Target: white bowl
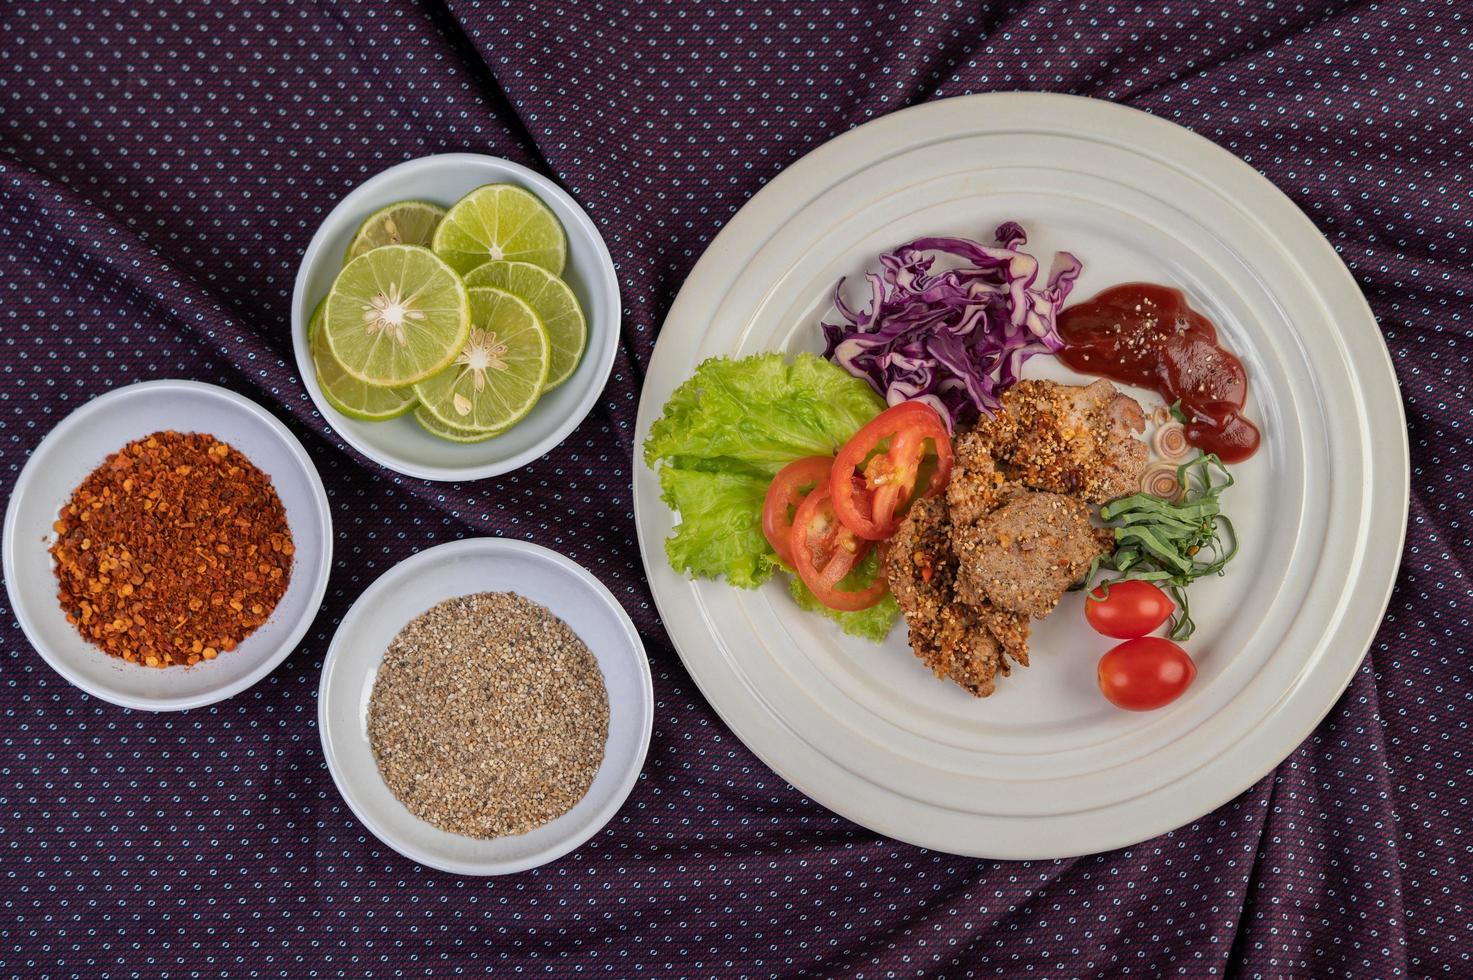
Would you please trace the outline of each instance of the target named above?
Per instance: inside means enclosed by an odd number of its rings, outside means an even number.
[[[507,874],[539,866],[571,852],[601,829],[625,802],[641,771],[651,737],[654,703],[649,665],[638,632],[615,598],[594,576],[570,559],[534,544],[501,538],[479,538],[457,541],[425,550],[394,566],[364,591],[341,622],[323,664],[318,716],[323,749],[333,779],[352,811],[383,843],[418,863],[448,872],[471,875]],[[367,734],[368,704],[378,669],[389,643],[410,620],[445,599],[486,591],[513,591],[548,608],[575,631],[598,660],[609,699],[609,728],[603,761],[585,796],[571,810],[547,824],[520,835],[483,840],[449,833],[415,817],[393,794],[379,772]]]
[[[94,696],[125,707],[156,711],[188,709],[223,700],[253,686],[285,659],[306,632],[322,603],[331,566],[332,530],[328,501],[321,480],[301,444],[278,420],[248,399],[219,387],[191,381],[169,380],[136,384],[108,392],[77,409],[53,429],[30,456],[16,484],[5,514],[3,561],[7,591],[17,619],[34,648],[62,677]],[[283,505],[295,545],[295,563],[288,589],[270,618],[234,650],[189,667],[150,668],[111,657],[86,640],[67,621],[56,596],[58,588],[49,549],[59,511],[75,489],[105,458],[135,439],[167,429],[208,433],[238,449],[270,477]]]
[[[609,252],[591,219],[571,197],[549,179],[510,161],[478,154],[452,153],[415,159],[390,168],[355,188],[327,215],[305,251],[297,275],[291,309],[291,328],[297,368],[318,411],[347,443],[372,460],[403,475],[438,481],[473,480],[497,476],[540,458],[566,438],[591,410],[610,375],[619,337],[621,310],[617,279]],[[471,190],[489,183],[515,183],[535,194],[554,212],[568,234],[568,259],[563,275],[582,307],[588,324],[588,342],[579,366],[568,380],[542,397],[529,414],[502,435],[480,443],[459,444],[437,438],[424,431],[409,414],[389,421],[369,422],[349,418],[331,407],[319,388],[307,344],[307,327],[312,313],[343,266],[345,253],[362,221],[378,209],[400,200],[419,199],[450,206]]]

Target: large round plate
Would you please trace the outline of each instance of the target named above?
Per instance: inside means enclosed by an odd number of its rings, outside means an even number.
[[[996,695],[980,701],[935,678],[910,654],[901,625],[881,647],[843,636],[824,619],[798,611],[777,583],[752,592],[679,576],[667,564],[662,544],[674,521],[651,470],[635,465],[634,491],[641,548],[657,606],[689,672],[727,724],[767,764],[813,799],[878,832],[935,849],[991,858],[1051,858],[1126,846],[1193,821],[1248,787],[1289,754],[1333,705],[1365,654],[1389,599],[1405,531],[1409,466],[1400,398],[1385,343],[1351,276],[1307,218],[1268,181],[1219,147],[1163,120],[1108,103],[1062,96],[1003,93],[946,100],[897,113],[841,136],[790,167],[738,212],[699,262],[669,313],[646,378],[637,424],[641,442],[674,388],[707,356],[819,349],[816,323],[828,312],[836,280],[861,274],[881,251],[924,233],[986,238],[1003,218],[1021,221],[1041,262],[1066,247],[1085,262],[1076,300],[1117,282],[1139,280],[1177,285],[1212,319],[1248,367],[1254,394],[1248,410],[1266,434],[1262,451],[1235,471],[1239,483],[1224,498],[1243,548],[1227,575],[1192,587],[1197,683],[1172,707],[1144,715],[1114,710],[1096,691],[1093,664],[1110,643],[1087,629],[1074,595],[1033,629],[1032,666],[1000,681]],[[1033,359],[1031,374],[1083,381],[1049,358]]]

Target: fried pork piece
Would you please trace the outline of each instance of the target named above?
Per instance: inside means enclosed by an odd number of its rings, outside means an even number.
[[[975,428],[958,435],[953,444],[953,470],[946,491],[950,517],[955,523],[964,524],[975,522],[991,512],[1010,496],[1023,490],[1022,485],[1009,481],[995,463],[990,448],[987,430]]]
[[[1071,386],[1043,380],[1024,380],[1013,386],[1002,396],[1003,410],[991,419],[984,419],[957,440],[956,453],[974,459],[989,453],[993,469],[1002,475],[1001,483],[1018,482],[1029,488],[1080,497],[1090,503],[1100,503],[1135,492],[1147,461],[1148,447],[1133,435],[1144,429],[1144,416],[1137,401],[1119,392],[1109,381],[1099,380],[1087,386]]]
[[[953,525],[951,544],[957,567],[954,591],[959,600],[972,605],[990,603],[1002,610],[1041,619],[1053,609],[1065,591],[1087,571],[1094,559],[1108,552],[1109,546],[1091,525],[1089,507],[1077,498],[1055,493],[1024,491],[1010,497],[1001,506],[974,523]]]
[[[940,678],[950,678],[977,697],[985,697],[994,692],[996,675],[1010,673],[1009,658],[1027,666],[1027,617],[1004,612],[986,603],[971,605],[957,601],[954,591],[956,564],[951,548],[952,530],[944,499],[918,500],[892,540],[887,559],[886,572],[889,584],[906,618],[913,652]]]
[[[1147,446],[1132,435],[1145,427],[1140,405],[1103,380],[1082,388],[1045,381],[1022,381],[1003,395],[1003,411],[958,434],[953,443],[954,469],[944,498],[918,501],[892,540],[886,565],[887,578],[905,616],[913,650],[939,677],[952,679],[980,698],[993,693],[997,675],[1010,673],[1010,662],[1028,665],[1029,616],[1044,617],[1098,556],[1110,552],[1112,532],[1091,527],[1089,505],[1134,492],[1146,462]]]
[[[1024,614],[1009,612],[988,604],[984,607],[986,611],[985,618],[987,628],[1008,658],[1025,667],[1029,666],[1029,656],[1028,641],[1031,629],[1029,618]]]

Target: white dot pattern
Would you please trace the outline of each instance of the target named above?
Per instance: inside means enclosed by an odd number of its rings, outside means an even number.
[[[0,461],[9,484],[47,429],[93,395],[144,378],[189,377],[234,387],[274,409],[309,446],[331,494],[339,541],[326,607],[300,649],[256,689],[212,708],[159,717],[114,708],[74,691],[37,658],[5,608],[0,737],[0,972],[29,976],[165,975],[370,976],[501,974],[632,976],[1473,976],[1473,892],[1468,877],[1470,566],[1470,117],[1470,8],[1460,0],[1389,2],[884,2],[634,3],[626,0],[383,3],[8,4],[0,14]],[[1125,102],[1185,125],[1242,156],[1292,196],[1334,243],[1373,305],[1396,361],[1412,430],[1413,498],[1406,558],[1384,628],[1339,707],[1271,777],[1198,823],[1134,848],[1078,860],[1010,864],[954,858],[879,839],[811,803],[760,764],[726,730],[691,686],[654,613],[633,539],[629,470],[638,386],[663,314],[696,258],[738,206],[792,160],[855,124],[924,99],[1005,88],[1068,91]],[[496,881],[458,878],[420,868],[380,846],[345,808],[325,770],[314,725],[321,657],[346,605],[390,564],[437,542],[483,533],[538,540],[591,567],[638,622],[654,661],[658,716],[648,766],[623,812],[580,851],[546,868]],[[306,398],[289,355],[287,303],[299,255],[327,209],[361,180],[403,159],[450,149],[494,152],[553,174],[586,206],[610,244],[624,293],[626,333],[613,378],[593,415],[551,456],[499,481],[435,486],[379,472],[337,440]]]

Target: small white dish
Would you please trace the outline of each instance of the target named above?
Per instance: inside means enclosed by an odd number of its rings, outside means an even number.
[[[452,153],[414,159],[385,170],[353,190],[328,214],[305,250],[296,279],[291,308],[291,329],[297,368],[319,413],[349,445],[379,464],[403,475],[438,481],[463,481],[494,477],[535,461],[562,442],[589,413],[609,378],[619,338],[621,309],[617,277],[608,249],[591,219],[567,193],[542,175],[507,160],[478,154]],[[530,413],[505,433],[485,442],[461,444],[439,439],[424,431],[410,415],[376,423],[343,416],[326,401],[318,384],[307,344],[307,329],[312,313],[342,268],[348,246],[363,221],[376,210],[400,200],[425,200],[449,207],[472,189],[491,183],[514,183],[535,194],[553,211],[567,232],[568,254],[563,276],[584,310],[589,336],[581,362],[568,380],[542,397]]]
[[[70,414],[45,437],[25,464],[6,509],[4,528],[3,567],[11,606],[32,647],[65,679],[92,695],[120,706],[152,711],[181,710],[214,703],[244,691],[265,677],[290,654],[307,630],[321,605],[331,567],[332,527],[327,497],[320,478],[301,444],[282,423],[252,401],[222,388],[194,381],[168,380],[133,384],[101,395]],[[135,439],[166,429],[208,433],[238,449],[270,477],[285,510],[296,552],[289,588],[271,617],[234,650],[190,667],[151,668],[113,658],[83,638],[67,620],[57,598],[57,585],[49,552],[59,511],[79,484],[110,455]]]
[[[364,591],[340,623],[324,662],[319,692],[318,721],[324,752],[333,779],[352,811],[383,843],[420,864],[460,875],[495,875],[512,873],[543,865],[574,850],[605,826],[628,797],[642,768],[651,736],[654,708],[651,674],[643,646],[634,625],[612,594],[588,571],[566,557],[531,543],[501,538],[477,538],[453,542],[425,550],[394,566]],[[393,794],[380,774],[367,733],[368,707],[377,672],[389,643],[411,619],[443,600],[477,592],[513,591],[550,609],[573,629],[598,659],[609,700],[609,730],[603,761],[585,797],[563,816],[525,834],[482,840],[446,832],[414,816]]]

